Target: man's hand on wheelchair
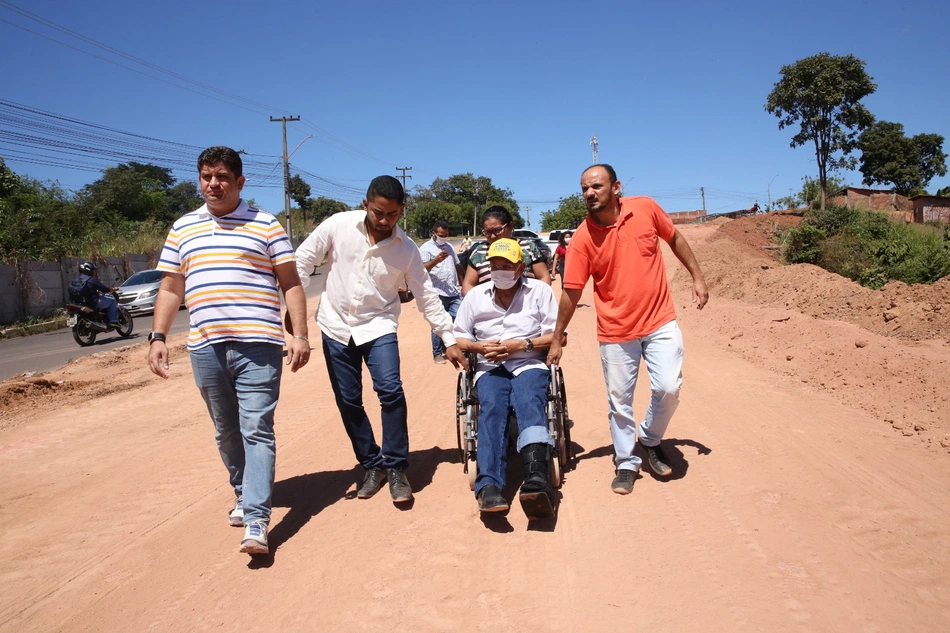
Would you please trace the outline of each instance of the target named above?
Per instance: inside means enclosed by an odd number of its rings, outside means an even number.
[[[547,358],[547,363],[550,367],[552,365],[556,366],[559,365],[562,353],[562,341],[555,337],[555,340],[551,341]]]
[[[468,363],[464,353],[461,350],[457,344],[446,347],[445,356],[451,362],[456,369],[461,369],[468,370]]]

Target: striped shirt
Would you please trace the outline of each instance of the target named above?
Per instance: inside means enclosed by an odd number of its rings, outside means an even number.
[[[207,345],[227,341],[256,342],[284,344],[277,279],[274,267],[294,260],[293,249],[284,230],[274,216],[250,206],[242,199],[235,212],[217,218],[204,206],[183,216],[174,223],[165,242],[157,268],[165,272],[181,274],[185,277],[185,302],[190,314],[189,350],[197,350]]]
[[[477,284],[482,284],[490,280],[491,276],[490,263],[487,256],[489,248],[488,241],[482,241],[475,247],[470,256],[468,262],[468,266],[474,268],[478,274],[478,280]],[[545,261],[538,246],[528,239],[520,239],[518,240],[523,252],[523,258],[526,265],[525,269],[524,276],[530,278],[537,278],[532,269],[533,264],[540,261]]]

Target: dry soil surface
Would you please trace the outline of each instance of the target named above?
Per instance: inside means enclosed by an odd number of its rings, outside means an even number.
[[[611,493],[612,453],[589,288],[575,317],[563,362],[578,459],[566,476],[556,520],[529,524],[515,503],[508,517],[482,521],[457,458],[454,411],[456,371],[430,362],[427,326],[413,306],[404,312],[399,332],[412,444],[410,479],[417,495],[410,509],[395,508],[385,491],[368,501],[355,499],[360,476],[335,407],[319,345],[309,367],[284,377],[278,416],[278,460],[269,558],[253,559],[237,552],[242,532],[225,521],[232,497],[206,412],[193,382],[182,337],[172,342],[172,377],[164,382],[147,372],[144,344],[98,354],[44,375],[22,376],[0,384],[0,631],[187,631],[251,629],[265,631],[762,631],[950,631],[950,419],[947,390],[950,279],[926,288],[893,284],[873,292],[811,266],[781,266],[767,247],[770,233],[795,217],[765,215],[683,228],[706,274],[713,298],[701,313],[690,305],[688,276],[667,252],[667,264],[687,347],[681,403],[666,438],[675,473],[665,481],[645,471],[629,497]],[[644,411],[648,389],[645,373],[635,400],[638,416]],[[380,415],[368,385],[364,402],[376,427]],[[519,481],[512,467],[509,496]]]

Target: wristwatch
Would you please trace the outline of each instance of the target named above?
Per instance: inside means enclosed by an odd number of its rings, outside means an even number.
[[[149,332],[147,340],[150,345],[153,341],[157,341],[166,342],[166,335],[158,332]]]
[[[526,345],[525,350],[526,352],[530,352],[534,350],[534,345],[531,339],[526,339]]]

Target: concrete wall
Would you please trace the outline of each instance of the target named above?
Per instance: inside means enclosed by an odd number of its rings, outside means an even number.
[[[42,317],[51,315],[55,309],[63,307],[68,300],[68,283],[77,276],[79,264],[88,260],[77,258],[65,258],[60,262],[20,262],[18,268],[10,265],[0,265],[0,325],[8,324],[31,317]],[[108,286],[116,286],[136,272],[153,267],[155,261],[149,255],[129,254],[124,257],[105,257],[96,261],[98,279]]]

